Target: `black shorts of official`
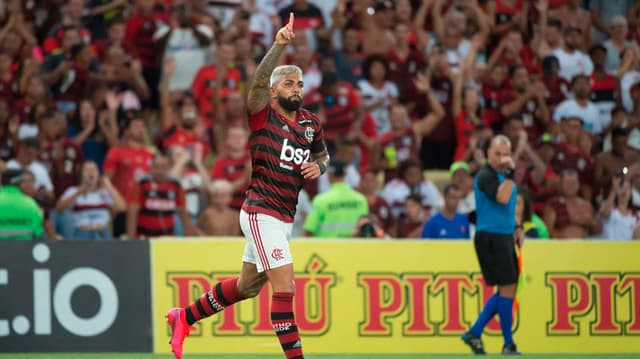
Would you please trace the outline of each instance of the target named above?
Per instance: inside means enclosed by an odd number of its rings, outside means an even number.
[[[485,232],[480,231],[475,233],[474,244],[477,256],[485,283],[490,286],[516,284],[518,277],[518,268],[513,235],[509,235]]]

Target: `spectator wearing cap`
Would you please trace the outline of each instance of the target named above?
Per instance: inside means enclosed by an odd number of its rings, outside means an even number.
[[[618,78],[610,74],[605,67],[605,63],[609,49],[601,45],[596,45],[591,48],[589,53],[594,64],[594,70],[591,76],[589,77],[592,91],[591,90],[590,99],[595,105],[599,111],[600,118],[603,128],[603,133],[606,134],[611,130],[611,111],[619,102],[620,97],[619,88],[619,82]]]
[[[454,185],[460,192],[460,198],[456,211],[463,214],[468,214],[474,212],[476,208],[475,203],[475,196],[473,190],[473,178],[469,164],[463,161],[456,161],[449,167],[450,179],[450,184]]]
[[[592,134],[601,134],[606,125],[603,119],[597,106],[590,100],[591,88],[589,77],[585,75],[576,75],[571,81],[571,87],[574,97],[564,101],[557,106],[553,114],[553,120],[557,125],[563,118],[572,117],[579,118],[583,123],[585,130]]]
[[[458,211],[461,200],[464,196],[462,191],[454,184],[448,184],[443,188],[444,198],[444,207],[430,218],[424,224],[420,237],[423,239],[470,239],[470,223],[467,215]]]
[[[626,18],[620,15],[611,17],[608,34],[609,38],[601,44],[606,50],[606,57],[605,68],[608,73],[614,74],[619,70],[621,63],[621,55],[624,49],[631,47],[632,43],[627,40],[628,30],[628,24]]]
[[[629,134],[629,129],[622,127],[616,127],[611,131],[612,137],[612,147],[610,151],[602,152],[595,157],[595,165],[594,178],[597,189],[596,194],[605,194],[610,192],[610,186],[612,178],[626,166],[631,166],[635,159],[632,152],[629,148],[628,144]]]
[[[561,175],[559,189],[559,195],[553,198],[548,201],[543,213],[543,219],[548,228],[551,238],[560,239],[584,239],[591,235],[596,235],[600,233],[601,229],[601,224],[591,203],[578,195],[581,186],[578,173],[572,169],[562,171]]]
[[[346,164],[340,160],[337,159],[332,161],[328,169],[329,177],[331,184],[330,189],[325,192],[319,194],[312,200],[312,208],[305,221],[303,227],[306,234],[314,237],[329,238],[347,238],[352,236],[355,227],[361,216],[369,214],[369,208],[367,200],[365,196],[353,189],[344,182],[346,171]]]
[[[164,50],[163,58],[172,57],[176,63],[176,70],[171,76],[169,80],[169,86],[170,90],[184,90],[190,87],[197,71],[205,64],[206,48],[213,39],[213,29],[208,25],[198,23],[192,9],[191,1],[174,1],[169,16],[170,19],[169,24],[164,23],[160,23],[153,36],[154,41],[158,42],[160,48]]]
[[[38,193],[49,200],[53,199],[54,186],[48,171],[44,164],[38,160],[41,152],[41,142],[35,137],[29,137],[20,141],[16,155],[16,157],[7,162],[6,165],[7,169],[26,169],[35,175],[35,186]]]
[[[23,170],[17,169],[9,169],[2,173],[0,193],[0,239],[17,239],[26,240],[37,239],[41,237],[43,232],[43,215],[37,203],[29,196],[21,192],[19,187],[23,179]]]
[[[562,173],[567,170],[573,170],[578,174],[580,182],[581,191],[580,193],[581,197],[587,200],[591,200],[593,196],[593,160],[590,154],[590,150],[587,150],[581,142],[583,137],[583,124],[582,119],[576,116],[570,116],[562,118],[561,127],[562,141],[556,144],[554,157],[551,163],[556,173]]]
[[[391,131],[384,135],[378,137],[378,141],[380,150],[379,155],[372,162],[372,167],[379,168],[384,170],[384,178],[386,183],[398,177],[398,165],[402,162],[411,158],[416,159],[419,157],[419,149],[423,136],[429,132],[444,116],[444,110],[433,93],[429,92],[427,96],[431,104],[432,111],[418,121],[412,121],[404,105],[398,104],[391,106],[390,111],[390,115]]]
[[[580,50],[583,43],[582,29],[575,27],[566,27],[564,30],[564,47],[555,50],[552,54],[558,59],[560,66],[559,75],[567,80],[571,80],[574,76],[579,74],[589,76],[593,70],[593,63],[587,54]]]
[[[634,0],[625,0],[612,2],[607,0],[590,0],[588,3],[588,7],[590,11],[594,29],[592,43],[601,43],[605,41],[607,37],[611,37],[613,21],[616,17],[620,16],[624,18],[628,17],[633,23],[634,15],[634,8],[638,8],[638,2]]]
[[[441,194],[435,184],[424,177],[420,163],[418,160],[411,158],[399,164],[399,177],[392,180],[386,184],[380,194],[387,202],[391,206],[393,216],[397,218],[404,213],[404,204],[405,200],[409,195],[414,194],[419,195],[422,199],[422,205],[429,215],[442,207],[443,201]]]

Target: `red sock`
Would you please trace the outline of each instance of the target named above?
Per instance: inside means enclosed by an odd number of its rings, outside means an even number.
[[[271,321],[277,336],[287,359],[303,359],[303,352],[300,337],[293,313],[293,293],[275,292],[272,296],[271,317]]]
[[[231,305],[243,299],[238,288],[238,278],[224,280],[218,283],[208,291],[202,295],[199,299],[185,308],[186,319],[188,324],[191,325],[197,321],[213,315],[221,311],[226,307]]]

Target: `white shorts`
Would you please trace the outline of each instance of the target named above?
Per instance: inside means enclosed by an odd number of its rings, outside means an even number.
[[[246,242],[243,257],[243,262],[256,264],[257,271],[261,272],[293,263],[289,245],[289,239],[291,235],[292,227],[292,223],[287,223],[265,214],[257,213],[248,213],[241,209],[239,218],[241,229],[245,237]]]

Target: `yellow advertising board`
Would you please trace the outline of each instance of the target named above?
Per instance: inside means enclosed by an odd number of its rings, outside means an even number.
[[[292,244],[296,275],[295,315],[306,353],[464,353],[470,351],[458,338],[474,321],[485,300],[492,294],[492,288],[484,286],[471,241],[370,241],[296,240]],[[514,321],[515,340],[521,350],[528,353],[595,353],[640,352],[640,242],[556,241],[530,242],[523,249],[526,283]],[[158,240],[152,242],[153,301],[155,352],[169,353],[169,329],[162,317],[170,307],[186,306],[219,280],[238,275],[244,243],[242,239],[216,240]],[[280,353],[280,347],[271,327],[269,317],[270,295],[268,285],[258,297],[243,302],[197,324],[196,329],[185,342],[185,353]],[[494,319],[488,327],[484,344],[490,354],[499,352],[502,345],[498,322]]]

